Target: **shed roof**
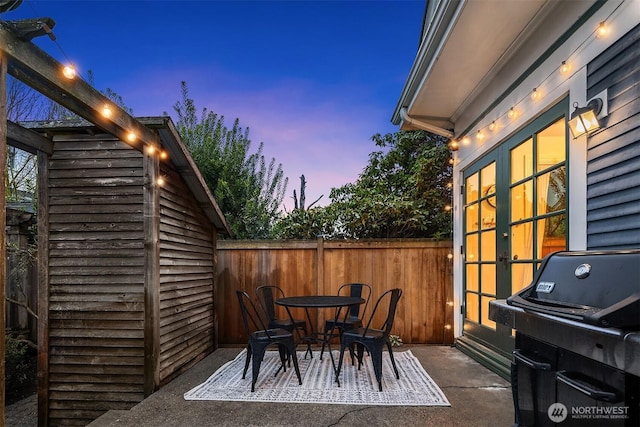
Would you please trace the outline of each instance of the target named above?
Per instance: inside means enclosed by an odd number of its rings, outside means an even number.
[[[160,139],[160,143],[169,155],[169,160],[185,182],[207,217],[218,231],[231,235],[232,234],[223,214],[205,182],[200,172],[183,142],[172,120],[168,115],[158,117],[140,117],[134,118],[140,123],[157,132]],[[96,126],[84,119],[75,119],[71,120],[41,121],[22,122],[18,125],[32,130],[49,134],[56,133],[74,133],[81,132],[85,133]]]

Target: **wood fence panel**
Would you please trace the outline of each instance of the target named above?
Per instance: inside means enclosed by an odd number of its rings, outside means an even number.
[[[255,288],[262,284],[277,284],[289,295],[335,294],[343,283],[357,282],[368,283],[373,289],[370,303],[365,316],[369,315],[379,296],[387,290],[397,287],[403,289],[403,295],[397,310],[393,333],[399,335],[407,344],[451,344],[453,340],[451,324],[453,317],[451,300],[453,293],[452,269],[447,257],[452,248],[451,241],[437,242],[425,239],[398,240],[344,241],[292,241],[288,242],[218,241],[218,271],[217,276],[218,296],[217,307],[220,324],[220,345],[246,344],[246,337],[242,329],[235,290],[242,289],[254,297]],[[313,316],[314,326],[320,325],[332,314],[331,310],[318,310]],[[373,322],[382,323],[385,313],[381,313]],[[291,312],[295,317],[303,317],[303,311]]]

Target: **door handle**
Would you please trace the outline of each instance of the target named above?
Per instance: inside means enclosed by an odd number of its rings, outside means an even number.
[[[504,268],[507,269],[508,267],[509,256],[508,256],[507,252],[502,253],[504,254],[499,255],[498,260],[503,263]]]

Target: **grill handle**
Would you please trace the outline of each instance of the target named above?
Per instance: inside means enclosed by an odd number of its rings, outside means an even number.
[[[615,392],[610,392],[595,388],[570,378],[567,372],[565,370],[556,372],[556,380],[561,382],[586,395],[598,401],[601,401],[609,403],[616,403],[621,400]]]
[[[551,364],[546,362],[540,362],[532,359],[522,354],[519,349],[512,352],[514,357],[518,362],[519,362],[525,365],[531,369],[542,371],[551,371]]]

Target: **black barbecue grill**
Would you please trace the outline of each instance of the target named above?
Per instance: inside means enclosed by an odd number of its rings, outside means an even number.
[[[639,426],[640,417],[640,250],[620,251],[568,251],[549,254],[542,262],[531,285],[505,300],[491,301],[488,316],[493,320],[516,330],[512,367],[512,385],[517,426]]]

